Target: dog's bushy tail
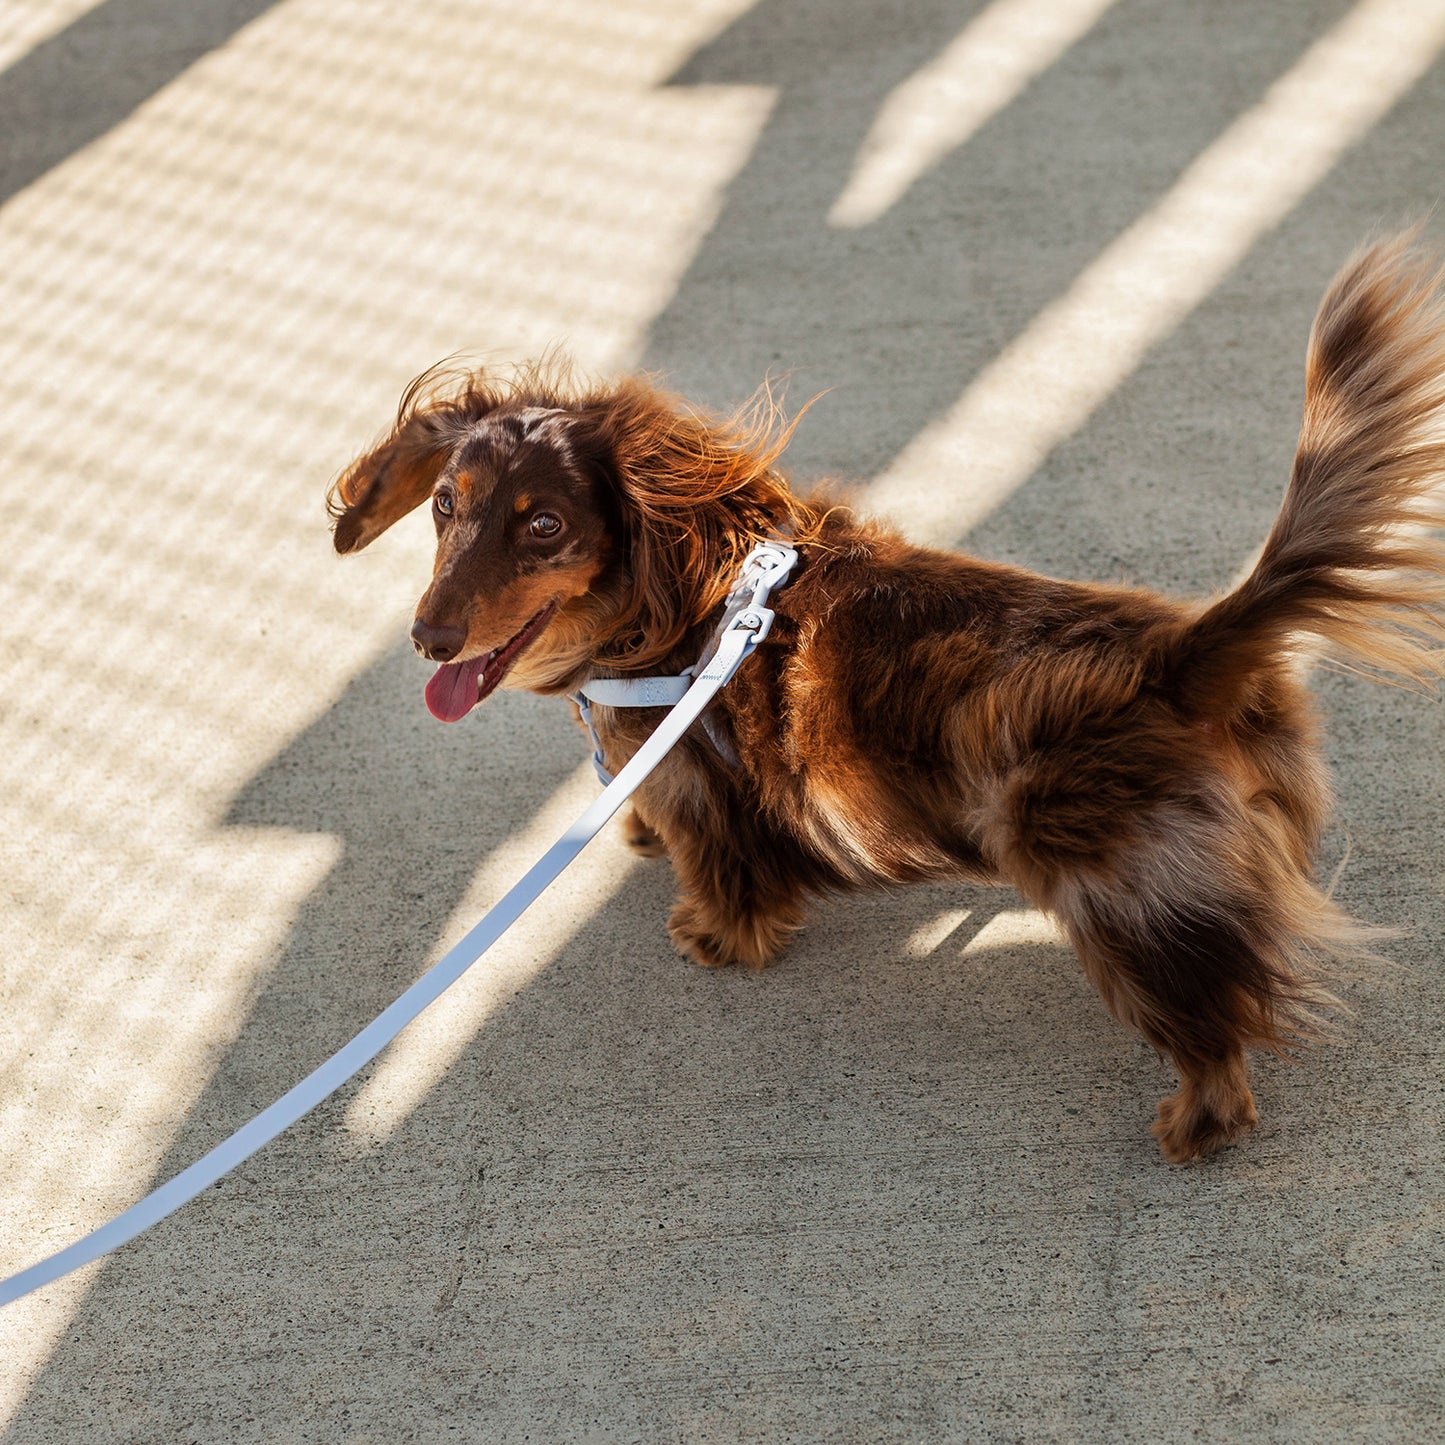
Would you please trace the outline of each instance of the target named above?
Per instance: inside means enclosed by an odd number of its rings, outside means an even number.
[[[1337,275],[1322,300],[1309,341],[1303,426],[1288,491],[1256,567],[1237,589],[1212,604],[1184,630],[1171,662],[1188,710],[1223,716],[1248,702],[1251,679],[1291,646],[1324,653],[1345,666],[1406,685],[1428,688],[1445,670],[1445,543],[1430,530],[1445,527],[1445,268],[1416,248],[1414,232],[1365,246]]]

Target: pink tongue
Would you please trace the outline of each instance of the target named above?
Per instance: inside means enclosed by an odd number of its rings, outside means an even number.
[[[427,706],[434,717],[443,722],[456,722],[466,715],[479,700],[478,680],[488,659],[485,655],[467,661],[441,665],[426,686],[425,695]]]

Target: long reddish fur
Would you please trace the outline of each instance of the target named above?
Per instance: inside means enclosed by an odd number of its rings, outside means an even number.
[[[753,544],[787,526],[803,558],[766,643],[711,707],[711,734],[696,726],[640,790],[628,837],[640,850],[669,852],[681,892],[668,927],[680,952],[699,963],[766,965],[803,921],[808,902],[832,891],[911,880],[957,878],[1007,883],[1060,921],[1108,1008],[1175,1062],[1181,1088],[1160,1103],[1154,1132],[1167,1159],[1185,1161],[1231,1140],[1257,1122],[1245,1051],[1284,1051],[1318,1033],[1325,961],[1363,951],[1371,934],[1325,897],[1311,868],[1332,801],[1299,663],[1317,651],[1379,676],[1421,687],[1445,671],[1445,545],[1429,531],[1445,524],[1445,309],[1440,274],[1405,235],[1362,249],[1329,286],[1310,337],[1303,430],[1284,504],[1255,569],[1233,592],[1203,604],[1142,590],[1060,581],[958,554],[914,547],[887,525],[790,489],[777,464],[789,432],[765,395],[748,417],[719,422],[637,378],[602,387],[577,386],[557,366],[413,384],[389,437],[351,466],[332,489],[339,551],[361,547],[445,481],[462,485],[469,517],[523,508],[537,492],[564,498],[572,544],[552,557],[509,551],[478,521],[468,535],[439,523],[438,567],[417,619],[455,624],[471,651],[496,645],[552,588],[562,606],[509,681],[546,693],[568,692],[587,678],[679,671],[699,656],[739,562]],[[596,709],[609,765],[620,768],[656,723],[646,711]]]

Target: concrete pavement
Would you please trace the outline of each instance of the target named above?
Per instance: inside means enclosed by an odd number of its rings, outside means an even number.
[[[506,693],[453,729],[431,721],[404,631],[430,557],[425,518],[344,564],[331,556],[321,500],[326,481],[385,424],[407,379],[451,351],[514,360],[559,343],[594,371],[649,368],[718,409],[786,371],[795,403],[826,389],[790,451],[798,476],[846,476],[915,534],[1050,571],[1203,592],[1226,584],[1264,539],[1299,425],[1303,338],[1323,283],[1359,240],[1438,205],[1445,168],[1445,1],[876,0],[470,0],[390,6],[365,0],[0,0],[0,1240],[3,1274],[69,1242],[199,1156],[353,1034],[463,932],[595,793],[582,744],[560,705]],[[1051,927],[1007,892],[928,888],[831,905],[765,975],[688,970],[667,944],[668,874],[604,837],[506,942],[343,1094],[184,1211],[105,1263],[0,1313],[0,1440],[79,1441],[1428,1440],[1445,1423],[1444,715],[1437,704],[1328,673],[1317,678],[1341,800],[1326,860],[1354,913],[1404,930],[1385,969],[1348,980],[1345,1040],[1295,1065],[1259,1063],[1260,1133],[1199,1167],[1164,1166],[1145,1131],[1169,1071],[1107,1018]]]

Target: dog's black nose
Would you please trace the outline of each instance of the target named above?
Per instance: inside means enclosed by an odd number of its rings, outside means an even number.
[[[453,660],[465,645],[467,633],[464,628],[456,626],[434,626],[418,617],[411,630],[411,636],[416,650],[424,657],[432,661],[443,663]]]

